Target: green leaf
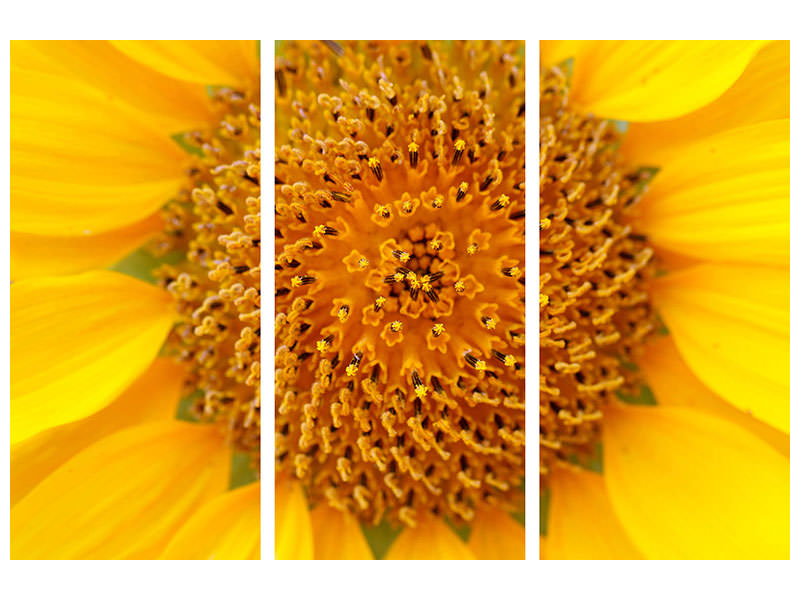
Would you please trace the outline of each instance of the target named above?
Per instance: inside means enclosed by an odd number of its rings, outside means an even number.
[[[471,532],[471,527],[467,524],[460,525],[456,525],[449,517],[445,517],[445,521],[452,531],[453,531],[466,543],[468,539]]]
[[[595,444],[594,453],[581,465],[589,470],[601,474],[603,473],[603,446],[601,442]]]
[[[627,370],[635,372],[639,370],[637,365],[624,359],[622,356],[618,356],[618,360],[621,366]]]
[[[656,332],[660,335],[669,335],[669,329],[668,329],[660,315],[656,315],[658,320],[659,326]]]
[[[369,526],[362,524],[361,527],[365,537],[376,559],[383,559],[388,551],[389,548],[403,529],[400,527],[393,527],[388,522],[384,521],[377,526]]]
[[[571,463],[602,475],[603,469],[603,447],[601,442],[597,442],[594,447],[591,455],[587,456],[579,456],[576,454],[570,454],[567,458]]]
[[[191,410],[194,405],[196,400],[203,396],[203,392],[199,390],[195,390],[195,391],[179,400],[176,415],[176,419],[189,422],[196,423],[200,421]]]
[[[145,250],[140,248],[123,258],[117,263],[111,267],[111,270],[119,272],[147,282],[152,284],[156,284],[156,279],[153,275],[153,272],[159,265],[161,261]]]
[[[204,154],[201,148],[190,143],[187,138],[187,132],[180,132],[182,133],[177,133],[170,136],[172,140],[186,152],[189,154],[199,156],[203,156]],[[213,86],[206,86],[207,93],[212,94]]]
[[[566,78],[568,87],[571,82],[571,78],[573,73],[574,67],[574,58],[570,57],[558,64],[557,66],[564,74]]]
[[[234,452],[231,461],[231,469],[229,483],[229,488],[234,489],[254,482],[258,480],[258,465],[250,454],[242,452]]]
[[[550,490],[546,488],[540,492],[540,535],[545,536],[547,535],[547,530],[549,514],[550,496]]]
[[[524,527],[525,525],[525,513],[524,511],[522,512],[514,512],[510,513],[510,516]]]
[[[139,248],[126,256],[109,269],[130,276],[155,285],[156,279],[153,273],[155,269],[164,264],[176,264],[180,262],[185,258],[182,252],[171,252],[159,257],[152,254],[143,248]]]
[[[617,397],[624,402],[628,404],[637,405],[653,406],[657,405],[655,397],[650,387],[644,384],[641,384],[636,391],[635,395],[626,394],[620,391],[616,392]]]
[[[525,526],[525,507],[523,502],[520,512],[511,512],[510,516],[522,525]],[[519,486],[519,489],[522,493],[524,498],[526,491],[526,481],[525,477],[523,477]]]

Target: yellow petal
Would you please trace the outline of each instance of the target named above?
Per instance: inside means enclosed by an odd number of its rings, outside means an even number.
[[[681,152],[682,146],[695,140],[749,124],[789,117],[789,41],[781,41],[768,44],[754,57],[738,80],[725,93],[712,103],[677,119],[647,123],[632,123],[625,134],[620,151],[635,164],[660,164],[661,160]]]
[[[644,346],[642,355],[637,362],[659,405],[685,407],[705,411],[734,423],[747,429],[768,443],[785,456],[789,458],[789,435],[774,428],[735,407],[710,390],[692,372],[681,357],[672,336],[657,336]]]
[[[208,41],[204,40],[186,41],[152,41],[116,41],[112,42],[118,49],[132,58],[149,67],[176,79],[211,85],[240,85],[259,77],[257,50],[256,41]]]
[[[48,475],[80,451],[103,438],[125,428],[151,421],[168,420],[175,416],[182,384],[186,373],[184,368],[169,358],[157,358],[137,380],[107,407],[82,420],[58,426],[38,434],[14,446],[11,451],[11,502],[12,506]]]
[[[127,227],[94,235],[56,236],[45,236],[11,231],[11,275],[12,281],[44,276],[73,274],[92,269],[110,266],[146,242],[156,232],[164,228],[160,214],[155,214],[145,220]]]
[[[759,438],[737,425],[702,412],[684,408],[619,406],[609,411],[604,420],[604,476],[612,505],[629,536],[648,558],[665,559],[783,559],[789,557],[789,461]]]
[[[652,296],[682,356],[695,375],[708,387],[736,407],[787,433],[789,427],[789,269],[727,265],[703,264],[654,280]]]
[[[679,152],[661,164],[660,169],[643,201],[638,226],[657,247],[705,260],[788,265],[789,255],[789,121],[785,119],[747,125],[681,147]]]
[[[412,528],[406,527],[393,542],[386,556],[386,560],[473,560],[477,558],[463,541],[450,529],[442,519],[433,517],[426,520],[420,520],[417,527]]]
[[[601,475],[588,471],[563,468],[554,470],[549,477],[550,499],[546,541],[548,559],[570,560],[641,559],[641,555],[628,537],[619,521],[609,500],[605,484]]]
[[[309,560],[314,558],[314,542],[312,532],[312,523],[307,501],[300,484],[292,477],[279,474],[276,478],[275,499],[275,559],[280,560]]]
[[[171,131],[165,131],[145,113],[107,96],[99,89],[70,76],[11,68],[11,227],[14,231],[33,234],[57,236],[94,234],[122,227],[145,219],[176,194],[184,178],[186,154],[170,137]]]
[[[47,478],[15,506],[11,513],[11,556],[16,559],[73,559],[156,558],[182,524],[201,504],[225,490],[230,456],[216,427],[171,421],[167,421],[126,429],[100,441],[76,455]]]
[[[225,493],[206,503],[195,512],[172,539],[161,556],[164,559],[202,559],[235,560],[256,559],[260,558],[260,483],[253,483]]]
[[[146,113],[149,122],[157,123],[167,134],[189,130],[210,122],[212,112],[205,86],[178,81],[131,59],[107,41],[38,40],[32,41],[11,41],[11,62],[14,67],[34,72],[65,76],[94,88],[115,104],[122,104]]]
[[[678,117],[704,106],[717,98],[736,81],[752,58],[765,43],[749,41],[595,41],[582,43],[575,57],[571,85],[571,101],[577,106],[600,117],[626,121],[656,121]]]
[[[551,67],[557,65],[570,58],[576,57],[582,45],[587,42],[575,40],[540,40],[540,62],[545,67]]]
[[[361,529],[356,519],[351,515],[335,509],[326,504],[321,503],[311,511],[311,515],[314,543],[314,558],[326,560],[369,560],[374,558]]]
[[[11,444],[15,444],[49,428],[83,418],[107,406],[145,370],[156,356],[172,324],[173,312],[169,295],[155,287],[115,272],[93,271],[81,275],[28,280],[11,285]]]
[[[468,547],[478,560],[525,560],[525,527],[511,517],[507,512],[499,510],[487,510],[478,512],[473,522],[468,542]]]

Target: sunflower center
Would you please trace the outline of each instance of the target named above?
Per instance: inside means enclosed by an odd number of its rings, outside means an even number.
[[[596,454],[602,425],[603,410],[615,394],[633,390],[635,373],[627,367],[645,338],[659,326],[649,301],[646,284],[654,269],[651,260],[653,253],[644,236],[637,234],[630,223],[632,210],[644,191],[649,172],[625,167],[617,158],[620,135],[611,122],[576,113],[568,108],[566,78],[560,70],[554,68],[542,74],[540,89],[540,429],[540,473],[545,474],[560,462],[588,463]]]
[[[193,392],[192,413],[201,420],[220,422],[227,430],[231,445],[258,458],[260,450],[260,113],[258,97],[229,89],[218,89],[212,98],[220,117],[219,126],[212,130],[188,133],[185,140],[197,153],[188,171],[190,183],[164,210],[165,230],[156,243],[160,252],[177,251],[184,258],[176,264],[165,264],[156,271],[159,281],[177,301],[177,318],[166,347],[187,365],[189,374],[184,389]]]
[[[278,136],[285,141],[276,148],[276,466],[304,481],[312,502],[324,502],[375,523],[386,517],[415,527],[418,517],[432,513],[468,522],[483,505],[518,508],[524,465],[524,195],[524,87],[513,45],[458,43],[452,50],[444,45],[375,43],[342,45],[328,44],[290,45],[278,60],[276,75]]]

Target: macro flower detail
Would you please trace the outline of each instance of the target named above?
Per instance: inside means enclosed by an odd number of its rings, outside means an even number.
[[[385,523],[404,528],[390,548],[387,558],[489,558],[491,544],[481,544],[483,523],[499,522],[509,537],[504,557],[522,558],[523,530],[508,514],[522,510],[524,463],[524,155],[524,79],[522,44],[486,42],[323,42],[281,44],[276,58],[276,468],[278,475],[276,541],[278,558],[372,558],[356,524],[372,527]],[[281,529],[289,514],[301,514],[313,505],[307,534],[314,542],[293,549],[286,538],[301,535],[298,527]],[[352,555],[335,552],[327,537],[336,533],[352,540]],[[444,521],[472,527],[467,548]]]
[[[219,128],[208,138],[199,133],[190,136],[188,142],[203,151],[204,158],[190,169],[192,184],[178,200],[165,208],[165,230],[156,242],[158,251],[183,253],[188,261],[161,267],[158,271],[159,282],[176,300],[176,309],[181,316],[174,326],[167,344],[190,368],[191,378],[187,385],[203,392],[193,408],[197,415],[226,423],[228,439],[236,448],[250,453],[257,464],[260,453],[260,168],[260,109],[257,99],[229,89],[217,91],[213,100],[219,103],[224,114]]]
[[[561,41],[540,44],[540,403],[541,557],[557,559],[681,558],[787,558],[789,539],[788,396],[789,357],[788,42],[595,42]]]
[[[259,60],[256,42],[16,42],[12,43],[12,243],[11,558],[224,558],[258,558],[260,553],[260,121]]]
[[[542,320],[540,324],[540,390],[545,401],[540,408],[540,464],[546,473],[553,463],[578,454],[589,460],[595,451],[602,414],[609,392],[622,389],[626,381],[622,363],[633,359],[631,352],[659,327],[644,282],[653,274],[652,249],[646,243],[646,237],[633,231],[626,214],[640,200],[646,175],[634,170],[626,172],[616,164],[614,145],[619,139],[607,121],[584,117],[567,110],[565,80],[552,71],[542,82],[540,122],[541,129],[540,152],[545,161],[540,171],[540,211],[543,216],[540,225],[540,271]]]

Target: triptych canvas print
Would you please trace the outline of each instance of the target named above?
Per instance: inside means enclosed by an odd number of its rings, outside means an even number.
[[[10,42],[10,559],[463,560],[785,559],[789,558],[789,41],[483,41],[479,40],[47,41]],[[526,210],[526,166],[538,183],[539,215]]]

